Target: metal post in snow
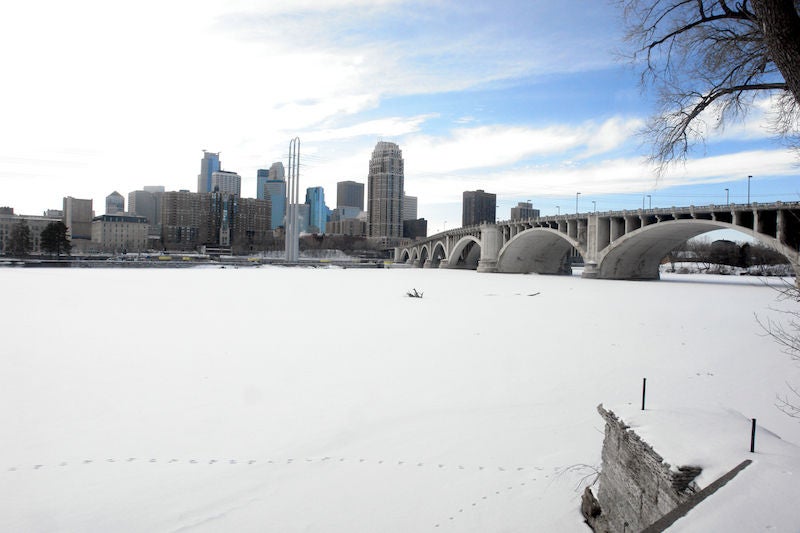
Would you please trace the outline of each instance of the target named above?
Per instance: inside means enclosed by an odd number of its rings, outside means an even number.
[[[648,378],[643,378],[642,391],[642,399],[641,410],[645,410],[645,406],[646,388],[646,379]]]
[[[756,420],[754,417],[752,420],[751,433],[750,452],[754,454],[754,448],[756,429]]]

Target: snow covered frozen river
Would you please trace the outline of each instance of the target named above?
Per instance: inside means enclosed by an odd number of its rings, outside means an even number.
[[[3,296],[0,347],[0,531],[163,531],[390,532],[587,531],[579,512],[581,484],[599,466],[604,427],[595,406],[631,406],[639,403],[642,377],[648,377],[648,405],[653,409],[720,409],[750,417],[791,443],[800,443],[800,425],[775,409],[775,396],[800,381],[800,369],[760,330],[754,315],[776,317],[777,293],[755,278],[665,275],[660,282],[631,282],[441,270],[383,269],[367,270],[264,267],[244,269],[0,269]],[[425,293],[422,299],[405,297],[413,287]]]

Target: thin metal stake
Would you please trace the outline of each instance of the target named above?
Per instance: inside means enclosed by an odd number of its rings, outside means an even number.
[[[645,404],[646,388],[646,384],[647,378],[643,378],[642,393],[642,403],[641,410],[645,410]]]
[[[754,453],[754,449],[756,430],[756,420],[754,417],[752,420],[751,437],[750,450],[751,451],[749,452]]]

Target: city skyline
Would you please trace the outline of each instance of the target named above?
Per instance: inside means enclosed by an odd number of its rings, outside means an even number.
[[[444,2],[431,5],[405,1],[369,2],[357,0],[335,3],[310,0],[297,7],[285,1],[257,7],[247,2],[174,2],[167,8],[146,0],[134,10],[87,0],[71,3],[15,4],[8,9],[9,29],[0,38],[5,48],[17,50],[6,69],[16,82],[5,87],[0,107],[8,127],[1,132],[0,203],[28,215],[59,207],[63,197],[90,198],[99,206],[110,191],[130,192],[155,179],[169,190],[195,189],[199,150],[219,151],[226,168],[241,174],[243,195],[255,197],[257,169],[287,158],[289,138],[302,137],[300,187],[319,186],[331,191],[340,180],[367,181],[369,156],[377,139],[400,144],[406,161],[406,189],[419,198],[419,216],[429,220],[429,234],[459,223],[462,191],[483,189],[497,194],[498,218],[506,218],[517,203],[530,201],[544,215],[587,210],[634,209],[646,203],[658,206],[745,203],[750,188],[752,201],[800,200],[795,155],[768,137],[764,99],[757,100],[747,121],[710,134],[706,144],[695,149],[685,166],[676,166],[658,180],[644,160],[647,153],[635,133],[654,110],[653,94],[640,92],[635,70],[615,58],[623,47],[620,11],[604,3],[575,0],[560,5],[503,1],[487,6]],[[225,82],[238,79],[235,97]],[[276,72],[294,72],[277,83]]]

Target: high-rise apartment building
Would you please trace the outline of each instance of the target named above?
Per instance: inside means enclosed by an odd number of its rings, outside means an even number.
[[[538,218],[540,215],[540,210],[533,208],[531,202],[519,202],[517,206],[511,208],[510,213],[510,220],[525,220],[534,218]]]
[[[364,210],[364,184],[353,181],[343,181],[337,183],[337,192],[336,207],[355,207],[362,211]]]
[[[125,199],[118,191],[114,191],[106,197],[105,202],[105,209],[106,214],[112,214],[123,213],[125,210]]]
[[[245,250],[264,241],[269,233],[269,204],[268,200],[244,199],[225,193],[193,193],[186,191],[164,193],[162,200],[162,241],[165,248],[184,250],[196,249],[201,246],[224,247],[232,246]]]
[[[201,161],[201,170],[198,176],[198,181],[197,192],[202,193],[213,192],[212,181],[212,174],[221,170],[221,164],[219,154],[203,150],[204,154],[203,158]]]
[[[237,173],[223,170],[219,170],[212,173],[211,189],[210,192],[219,192],[241,197],[241,177]]]
[[[496,219],[496,195],[492,193],[488,193],[482,190],[474,191],[463,191],[462,218],[462,225],[463,227],[485,223],[495,223]]]
[[[211,193],[193,193],[186,191],[171,191],[163,193],[161,205],[162,237],[163,246],[168,249],[178,249],[189,250],[206,243],[216,241],[212,231],[208,231],[211,204],[210,199]]]
[[[326,230],[326,224],[328,219],[329,211],[325,203],[324,190],[322,187],[311,187],[306,189],[306,199],[305,203],[309,206],[309,216],[308,223],[309,231],[315,231],[315,227],[317,233],[324,234]]]
[[[233,219],[232,242],[235,247],[244,251],[251,251],[256,247],[266,242],[272,235],[270,228],[270,208],[269,199],[236,198]]]
[[[397,144],[391,142],[379,141],[376,145],[369,163],[368,186],[368,237],[401,238],[403,233],[402,221],[403,209],[404,179],[404,162],[402,156],[402,152]]]
[[[79,199],[71,197],[63,197],[63,218],[62,220],[67,227],[67,232],[70,239],[81,239],[90,240],[92,235],[93,203],[93,199]]]

